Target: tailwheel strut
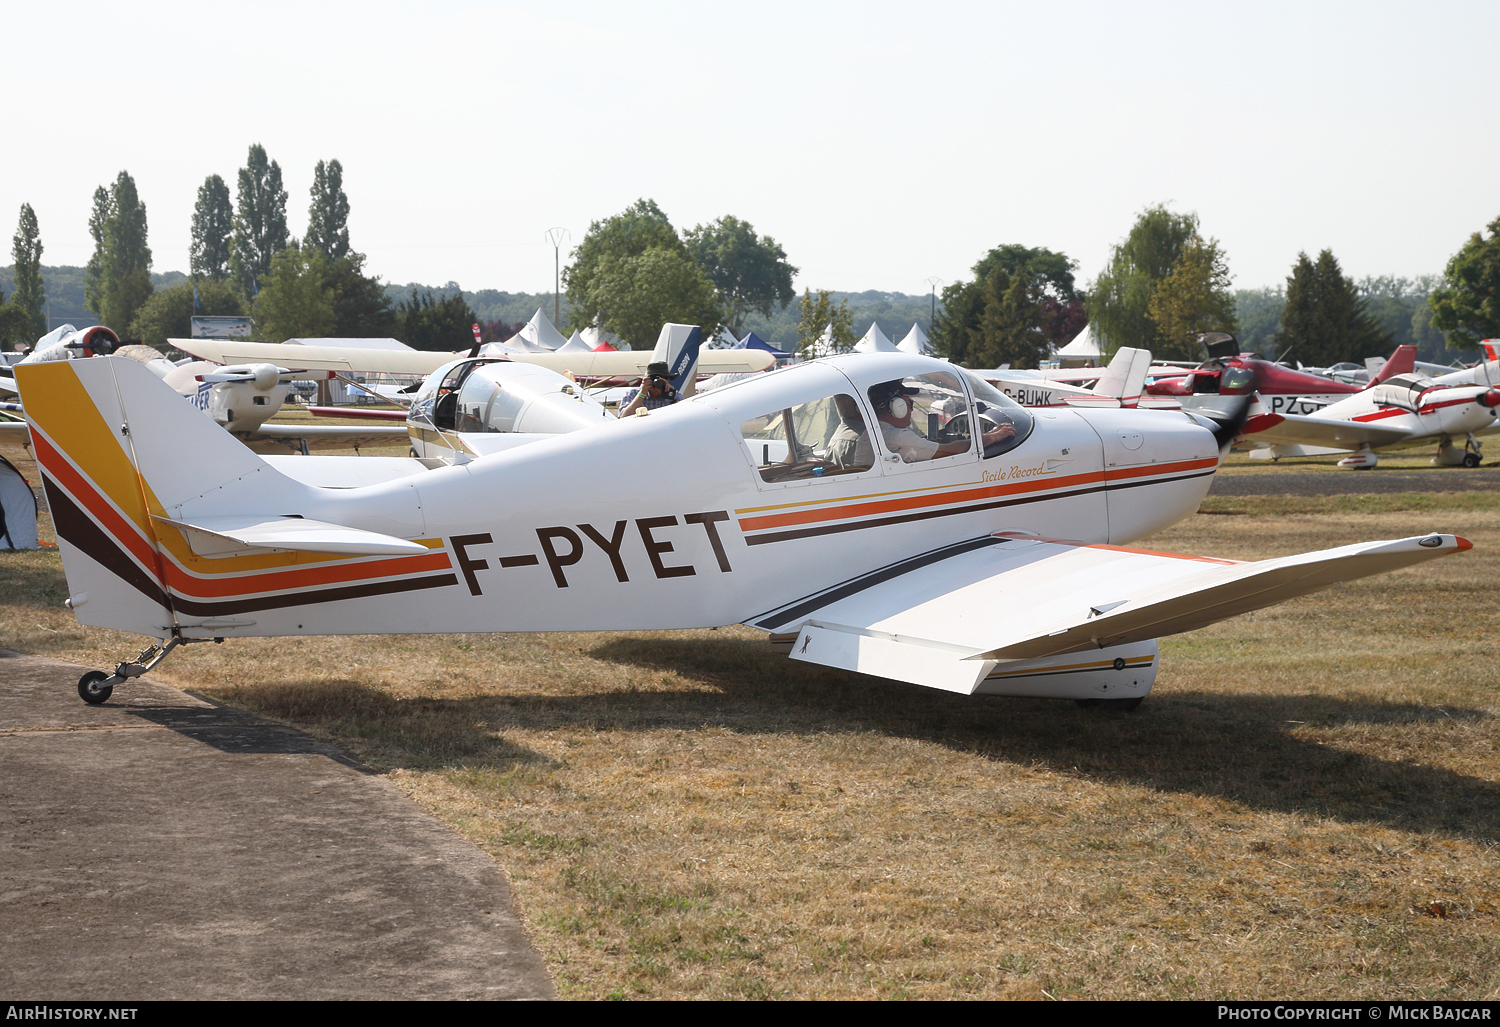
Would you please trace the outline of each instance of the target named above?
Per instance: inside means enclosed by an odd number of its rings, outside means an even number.
[[[78,683],[78,694],[83,701],[91,705],[98,705],[109,699],[115,687],[149,672],[165,660],[168,654],[177,646],[210,641],[210,639],[189,639],[175,634],[168,639],[160,641],[144,648],[133,661],[121,661],[112,674],[97,670],[83,674]],[[222,636],[211,639],[214,643],[223,643]]]

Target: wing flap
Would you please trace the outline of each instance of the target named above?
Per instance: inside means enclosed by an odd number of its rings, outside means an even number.
[[[251,515],[202,517],[192,522],[159,516],[153,519],[180,529],[194,554],[207,558],[219,558],[289,550],[348,556],[384,555],[410,555],[428,552],[427,548],[418,543],[387,535],[299,517],[267,517]]]

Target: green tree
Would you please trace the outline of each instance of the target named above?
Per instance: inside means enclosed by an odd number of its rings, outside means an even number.
[[[997,367],[1008,363],[1011,367],[1035,367],[1050,351],[1051,342],[1040,327],[1038,290],[1024,270],[1010,274],[997,263],[986,277],[979,331],[972,332],[967,354],[971,366]]]
[[[245,300],[235,284],[225,279],[208,278],[197,283],[198,303],[196,307],[194,301],[195,282],[189,281],[155,292],[140,309],[130,327],[130,336],[164,351],[168,348],[168,339],[189,337],[191,332],[191,318],[196,315],[213,316],[239,316],[248,313]]]
[[[270,273],[272,257],[287,247],[289,241],[286,217],[287,196],[278,163],[268,159],[265,149],[258,143],[249,148],[246,167],[239,169],[231,268],[247,297],[254,297],[261,281]]]
[[[229,189],[221,176],[214,174],[206,178],[198,193],[191,225],[190,266],[193,275],[216,280],[227,279],[230,274],[231,242],[234,225]]]
[[[705,338],[712,338],[723,316],[714,286],[699,264],[680,247],[652,247],[637,255],[607,257],[600,264],[592,279],[589,295],[596,309],[596,323],[602,328],[616,334],[634,349],[653,348],[663,325],[669,322],[700,325]]]
[[[342,167],[338,159],[327,162],[319,161],[316,166],[309,211],[309,225],[303,245],[318,249],[330,258],[337,259],[349,254],[349,237],[347,225],[349,203],[342,187]]]
[[[1449,347],[1473,348],[1483,339],[1500,337],[1500,216],[1486,226],[1490,234],[1486,240],[1480,232],[1474,233],[1461,249],[1447,264],[1442,285],[1431,294],[1430,303],[1432,310],[1431,325],[1446,333]]]
[[[460,292],[446,294],[436,299],[429,290],[399,304],[396,309],[396,337],[416,349],[434,351],[455,351],[472,345],[472,326],[478,319]]]
[[[344,338],[378,338],[395,337],[398,324],[397,314],[379,279],[365,276],[363,272],[364,255],[350,251],[346,256],[329,261],[324,282],[333,290],[335,322],[333,336]],[[477,319],[470,317],[468,325]]]
[[[90,234],[94,241],[94,251],[85,269],[84,295],[86,307],[98,317],[104,301],[106,249],[105,242],[105,227],[110,215],[110,192],[103,186],[98,186],[93,195],[91,212],[88,225]]]
[[[685,253],[684,245],[667,217],[652,200],[641,199],[619,215],[591,223],[588,233],[571,255],[572,261],[562,274],[565,293],[571,307],[567,328],[580,329],[602,325],[600,305],[594,293],[595,280],[604,264],[639,256],[651,248],[674,250]]]
[[[1268,356],[1275,356],[1279,351],[1276,334],[1285,300],[1284,287],[1278,285],[1274,287],[1236,290],[1234,295],[1236,320],[1239,325],[1238,340],[1243,351],[1258,352]]]
[[[40,271],[43,247],[40,241],[38,223],[30,203],[21,206],[12,248],[14,293],[9,303],[23,312],[28,320],[26,330],[34,340],[48,331],[45,309],[46,295]]]
[[[23,308],[14,302],[6,303],[3,290],[0,290],[0,348],[19,348],[33,343],[38,336],[31,334],[29,315]]]
[[[727,215],[713,222],[693,228],[684,235],[687,249],[704,269],[718,290],[728,325],[739,335],[744,315],[753,310],[768,318],[774,307],[785,308],[795,297],[792,280],[799,270],[788,264],[783,248],[768,236],[757,236],[752,224]]]
[[[1152,351],[1164,359],[1195,359],[1199,352],[1193,335],[1210,331],[1238,332],[1234,295],[1230,293],[1231,276],[1217,241],[1194,236],[1184,246],[1170,273],[1158,282],[1150,297],[1148,314],[1156,329],[1161,349]]]
[[[845,297],[837,307],[833,306],[828,290],[820,290],[815,298],[806,288],[799,307],[798,337],[797,350],[806,358],[830,355],[822,350],[824,337],[826,332],[829,348],[835,353],[849,352],[858,340],[853,331],[853,319]]]
[[[334,291],[326,282],[329,262],[319,250],[287,247],[278,251],[271,259],[270,271],[254,302],[252,312],[258,337],[269,342],[282,342],[289,338],[330,336],[336,324]]]
[[[1186,245],[1198,236],[1198,218],[1196,214],[1176,215],[1161,204],[1147,208],[1140,214],[1126,239],[1113,247],[1107,267],[1091,284],[1086,303],[1088,318],[1101,345],[1111,351],[1121,346],[1163,351],[1163,341],[1157,324],[1150,316],[1150,301],[1158,283],[1172,273]]]
[[[1277,341],[1283,355],[1289,354],[1304,364],[1323,366],[1389,353],[1394,347],[1393,338],[1375,322],[1353,283],[1344,277],[1340,267],[1330,250],[1324,249],[1314,263],[1305,252],[1301,252],[1286,285],[1286,304],[1282,312]]]
[[[996,366],[970,355],[970,347],[984,336],[984,317],[991,300],[991,275],[999,268],[1007,278],[1000,295],[1010,288],[1010,277],[1023,277],[1030,296],[1029,307],[1036,326],[1054,346],[1064,344],[1083,327],[1082,298],[1076,289],[1073,271],[1076,264],[1062,253],[1007,243],[992,249],[972,267],[973,281],[956,281],[942,291],[943,305],[932,328],[932,341],[938,352],[959,363],[971,363],[975,366]]]
[[[97,246],[86,271],[86,302],[101,322],[127,334],[136,313],[151,295],[153,287],[150,277],[151,253],[147,241],[147,218],[145,205],[140,200],[133,178],[122,170],[107,193],[102,186],[95,193],[89,228]]]

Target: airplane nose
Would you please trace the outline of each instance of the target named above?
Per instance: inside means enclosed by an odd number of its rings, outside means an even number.
[[[1493,409],[1500,405],[1500,389],[1491,389],[1477,397],[1478,402],[1482,405]]]

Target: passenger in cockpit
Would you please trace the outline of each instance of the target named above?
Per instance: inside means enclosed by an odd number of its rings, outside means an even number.
[[[866,470],[873,466],[873,449],[868,432],[856,400],[851,395],[838,394],[832,397],[841,423],[830,437],[827,447],[827,456],[840,470]]]

